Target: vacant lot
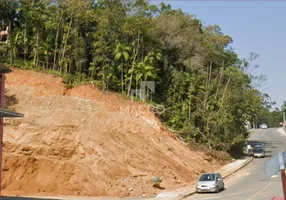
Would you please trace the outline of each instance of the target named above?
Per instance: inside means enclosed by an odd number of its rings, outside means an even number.
[[[151,179],[154,175],[163,178],[162,186],[168,189],[181,187],[195,180],[201,172],[215,169],[219,167],[217,163],[200,151],[192,151],[183,143],[166,130],[159,120],[150,113],[147,106],[142,103],[136,103],[112,93],[103,92],[89,85],[81,86],[66,90],[61,78],[46,74],[30,71],[16,70],[7,76],[6,93],[6,106],[26,115],[23,119],[6,119],[4,132],[4,159],[3,178],[4,195],[81,195],[104,196],[151,196],[161,191],[152,187]],[[141,112],[137,112],[140,107]]]

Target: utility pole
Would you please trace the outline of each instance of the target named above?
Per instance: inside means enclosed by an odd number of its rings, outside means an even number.
[[[285,111],[283,111],[283,127],[285,123]]]

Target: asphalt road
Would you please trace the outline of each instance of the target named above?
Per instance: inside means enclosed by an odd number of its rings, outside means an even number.
[[[224,179],[226,189],[219,193],[196,194],[189,197],[188,200],[271,200],[272,197],[277,196],[283,196],[281,178],[279,173],[268,180],[265,180],[264,175],[264,167],[266,163],[272,156],[276,156],[279,151],[286,151],[286,137],[277,132],[277,129],[265,129],[261,130],[256,130],[249,139],[253,142],[262,142],[265,144],[266,158],[257,158],[247,166],[228,178]]]

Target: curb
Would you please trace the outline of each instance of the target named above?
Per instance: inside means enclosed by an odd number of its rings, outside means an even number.
[[[175,199],[177,200],[181,200],[186,198],[194,194],[196,194],[196,191],[193,191],[185,195],[180,195]]]
[[[252,157],[251,157],[247,159],[243,164],[232,171],[223,176],[224,179],[228,177],[236,172],[247,165],[251,162],[252,162],[254,158]],[[184,195],[180,195],[175,199],[177,200],[181,200],[186,198],[196,193],[196,191],[192,191],[189,193]]]
[[[279,128],[277,130],[278,134],[279,133],[285,136],[286,136],[286,133],[283,127]]]
[[[251,162],[252,162],[254,158],[252,157],[249,158],[240,166],[235,169],[224,176],[223,177],[223,178],[227,178],[228,177],[239,170],[247,165]]]

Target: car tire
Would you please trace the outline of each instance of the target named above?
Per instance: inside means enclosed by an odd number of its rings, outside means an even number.
[[[214,192],[219,193],[219,189],[217,185],[216,190],[216,191]]]

